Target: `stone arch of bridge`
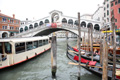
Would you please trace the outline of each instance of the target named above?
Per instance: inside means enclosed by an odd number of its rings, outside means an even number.
[[[54,32],[63,30],[64,31],[68,31],[77,35],[79,34],[77,34],[73,31],[69,29],[57,28],[47,28],[49,29],[45,29],[36,33],[34,36],[43,36],[48,35]]]

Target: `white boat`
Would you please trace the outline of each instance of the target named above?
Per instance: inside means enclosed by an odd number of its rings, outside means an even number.
[[[21,38],[16,38],[4,39],[0,39],[0,69],[1,69],[15,65],[21,63],[30,59],[50,49],[51,48],[51,44],[49,40],[49,37],[48,36],[44,36],[42,37],[37,37]]]

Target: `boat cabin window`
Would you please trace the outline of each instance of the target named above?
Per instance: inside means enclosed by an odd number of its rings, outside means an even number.
[[[2,47],[2,43],[0,43],[0,53],[4,52],[3,51]]]
[[[19,53],[26,51],[25,50],[25,42],[23,43],[16,43],[15,46],[16,54]]]
[[[34,49],[33,48],[33,43],[31,42],[26,42],[27,51],[28,50]]]
[[[43,45],[45,45],[45,40],[43,40]]]
[[[39,40],[39,46],[42,46],[42,40]]]
[[[12,53],[12,46],[9,42],[5,42],[5,52],[8,54]]]
[[[45,42],[45,44],[48,44],[48,39],[46,39]]]
[[[34,41],[34,47],[37,48],[38,46],[38,41]]]

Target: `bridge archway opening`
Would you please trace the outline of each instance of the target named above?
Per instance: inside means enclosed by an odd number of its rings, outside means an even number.
[[[99,31],[100,30],[100,26],[97,24],[95,24],[94,29]]]
[[[46,18],[45,23],[49,23],[49,20],[47,19]]]
[[[93,24],[92,23],[88,23],[87,28],[89,28],[93,27]]]
[[[62,23],[67,23],[67,19],[65,18],[63,18],[62,21]]]
[[[27,31],[28,29],[28,27],[26,25],[24,30]]]
[[[34,23],[34,28],[38,27],[38,23]]]
[[[23,28],[20,28],[20,33],[23,32]]]
[[[86,22],[84,21],[82,22],[81,23],[81,27],[86,27]]]
[[[78,20],[75,20],[74,25],[78,26]]]
[[[40,26],[44,24],[43,21],[40,21],[39,24]]]
[[[74,20],[70,19],[68,20],[68,24],[69,24],[73,25],[73,21]]]
[[[33,25],[31,23],[29,26],[29,29],[33,29]]]

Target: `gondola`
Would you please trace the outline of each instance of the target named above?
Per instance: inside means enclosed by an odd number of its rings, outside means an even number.
[[[96,61],[91,61],[83,58],[81,58],[81,63],[82,65],[86,65],[86,66],[81,66],[89,71],[101,77],[102,76],[102,68],[99,68],[102,67],[99,62]],[[71,54],[67,51],[66,55],[67,55],[67,56],[69,59],[72,60],[73,62],[78,63],[78,59],[79,59],[78,56],[75,55],[75,54]],[[108,80],[111,79],[112,76],[112,69],[111,66],[108,67],[110,69],[108,70]],[[120,77],[118,78],[118,75],[115,80],[117,80],[120,79]],[[97,66],[97,67],[90,67],[90,64],[91,66],[95,65],[94,66]],[[97,67],[99,67],[98,69]],[[91,65],[92,62],[92,65]],[[89,64],[89,67],[88,67]]]
[[[85,50],[80,49],[82,53],[83,52],[85,53],[81,55],[81,57],[87,59],[87,60],[91,60],[91,53],[87,52],[83,51]],[[79,49],[74,48],[67,44],[67,49],[70,50],[72,50],[70,51],[76,54],[77,55],[79,54],[75,53],[79,51],[77,50]],[[94,54],[93,56],[93,60],[99,62],[100,62],[100,58],[99,54]],[[113,64],[112,60],[113,60],[112,56],[108,56],[108,60],[109,58],[108,63],[109,64],[113,65],[111,64]],[[117,58],[116,60],[116,63],[119,64],[120,64],[120,62]],[[73,51],[77,51],[75,52]]]
[[[90,53],[83,51],[85,50],[79,49],[83,52],[85,52],[85,54],[80,56],[86,59],[91,60],[91,56],[90,58],[91,54]],[[78,52],[78,50],[77,49],[72,47],[69,45],[67,45],[68,50],[70,50]],[[99,56],[98,55],[94,55],[93,60],[94,60],[98,62],[99,62]],[[74,54],[79,55],[77,53]],[[96,56],[97,56],[97,57],[96,58]]]

